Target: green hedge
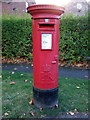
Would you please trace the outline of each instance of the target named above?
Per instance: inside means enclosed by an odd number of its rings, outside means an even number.
[[[61,35],[60,33],[61,38],[60,41],[62,41],[58,43],[60,43],[59,46],[60,53],[59,58],[61,59],[65,59],[70,61],[68,62],[75,62],[82,61],[87,58],[88,55],[89,57],[88,49],[89,45],[88,47],[88,17],[87,15],[83,16],[73,16],[72,14],[68,14],[70,15],[67,15],[63,17],[62,16],[61,23],[61,29],[60,27]]]
[[[88,53],[88,22],[87,15],[85,16],[76,16],[76,17],[70,14],[71,15],[66,15],[62,16],[61,20],[60,29],[60,34],[59,51],[59,58],[60,60],[63,59],[68,61],[71,62],[83,61],[85,58],[85,57],[89,56]],[[16,57],[26,57],[29,59],[31,59],[32,55],[32,42],[31,31],[32,33],[31,24],[31,20],[29,16],[27,17],[10,16],[6,17],[5,14],[2,19],[2,55],[9,58]]]
[[[32,43],[31,38],[32,40],[31,33],[31,21],[30,17],[28,18],[22,18],[20,17],[18,18],[13,15],[14,16],[10,16],[6,18],[6,16],[3,17],[2,22],[2,55],[8,58],[17,57],[26,57],[30,58],[31,57],[32,49]]]

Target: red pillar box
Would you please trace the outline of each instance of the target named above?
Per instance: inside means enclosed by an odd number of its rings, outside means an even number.
[[[32,29],[33,47],[33,68],[34,76],[33,91],[33,95],[34,103],[37,107],[44,108],[52,107],[58,104],[58,45],[59,33],[59,29],[60,15],[65,12],[63,7],[61,7],[53,5],[32,5],[34,6],[30,6],[27,8],[28,14],[29,12],[32,16]]]

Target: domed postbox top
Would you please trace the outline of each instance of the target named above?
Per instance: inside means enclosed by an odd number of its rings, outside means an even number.
[[[38,4],[40,5],[34,5],[30,6],[27,8],[27,12],[31,14],[32,16],[32,18],[60,18],[60,15],[63,14],[65,9],[62,7],[54,5],[42,4]]]

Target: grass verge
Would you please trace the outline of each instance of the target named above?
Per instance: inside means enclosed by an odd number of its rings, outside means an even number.
[[[79,112],[88,112],[88,80],[81,79],[65,78],[59,77],[59,107],[58,109],[54,108],[50,109],[45,109],[42,111],[34,106],[29,104],[30,100],[31,97],[32,99],[32,82],[33,78],[32,74],[16,72],[7,71],[3,70],[2,75],[3,76],[2,83],[2,106],[3,118],[40,118],[50,116],[52,117],[57,116],[62,112],[68,112],[66,113],[74,112],[72,113]]]

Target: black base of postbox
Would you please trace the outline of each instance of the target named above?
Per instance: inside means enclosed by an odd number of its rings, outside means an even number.
[[[57,88],[46,90],[36,89],[38,88],[33,87],[33,101],[36,107],[41,108],[51,108],[58,104],[58,88]]]

